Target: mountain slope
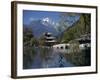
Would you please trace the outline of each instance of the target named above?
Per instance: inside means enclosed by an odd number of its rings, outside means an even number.
[[[88,14],[82,14],[80,17],[80,18],[76,23],[72,25],[73,26],[68,29],[63,33],[62,42],[65,42],[66,43],[70,41],[71,40],[78,38],[82,35],[90,33],[91,28],[90,24],[90,15]],[[86,16],[86,18],[83,17]],[[89,17],[89,20],[86,19],[88,19]],[[88,23],[88,24],[87,25],[87,23]]]
[[[53,25],[49,24],[48,22],[44,22],[40,20],[34,20],[36,21],[32,21],[27,27],[32,29],[34,37],[37,38],[39,38],[44,34],[42,33],[49,32],[51,33],[55,36],[58,34],[56,30]]]

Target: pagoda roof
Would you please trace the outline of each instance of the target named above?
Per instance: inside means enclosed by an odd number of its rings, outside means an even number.
[[[47,42],[58,42],[56,40],[52,40],[50,41],[44,41]]]
[[[44,37],[47,39],[54,39],[56,38],[52,36],[50,37]]]

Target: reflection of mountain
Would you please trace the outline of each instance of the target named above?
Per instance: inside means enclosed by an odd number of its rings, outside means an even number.
[[[40,35],[41,37],[44,32],[49,32],[53,34],[55,36],[58,34],[56,30],[53,25],[49,24],[48,22],[44,22],[40,20],[35,20],[37,21],[32,21],[28,26],[24,25],[25,28],[25,26],[31,28],[33,32],[34,37],[39,38],[40,38]]]

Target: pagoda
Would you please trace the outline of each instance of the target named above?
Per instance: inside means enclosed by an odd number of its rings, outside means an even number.
[[[52,46],[56,44],[57,44],[57,40],[56,39],[52,34],[53,33],[46,32],[45,34],[44,32],[45,42],[45,46]]]

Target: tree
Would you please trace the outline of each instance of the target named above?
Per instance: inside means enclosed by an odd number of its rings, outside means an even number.
[[[85,33],[90,33],[91,27],[91,15],[89,14],[82,14],[83,18],[84,16],[85,28]]]
[[[36,40],[33,36],[30,41],[30,45],[33,46],[37,46],[39,44],[37,38]]]
[[[31,46],[36,43],[34,42],[36,41],[33,35],[32,30],[31,28],[25,27],[23,29],[23,42],[24,46]]]
[[[46,45],[45,44],[45,39],[44,35],[42,35],[39,40],[39,44],[42,46]]]

